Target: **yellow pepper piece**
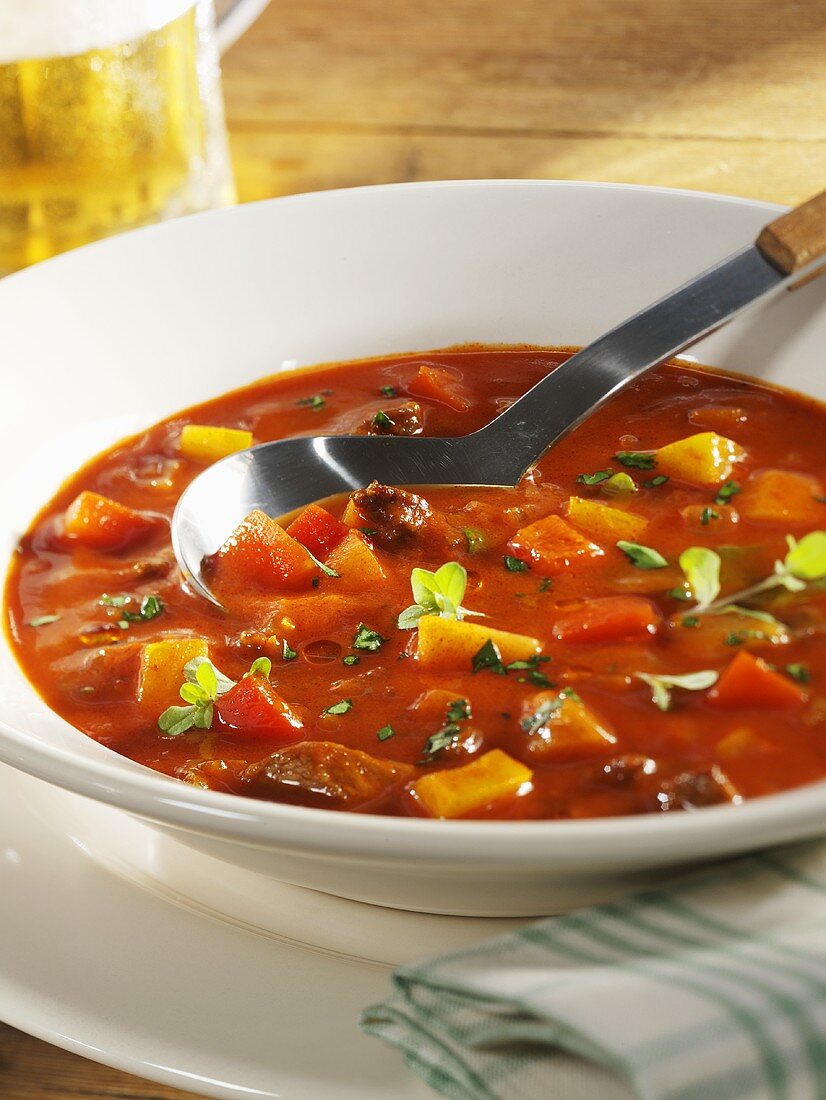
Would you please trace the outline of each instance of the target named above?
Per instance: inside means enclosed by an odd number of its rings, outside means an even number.
[[[200,638],[178,637],[144,645],[141,655],[138,688],[138,700],[144,710],[155,720],[168,706],[181,703],[179,690],[184,681],[184,666],[194,658],[208,656],[207,642]]]
[[[418,629],[418,662],[427,668],[471,670],[473,659],[486,642],[491,641],[496,647],[504,664],[517,660],[526,660],[540,652],[541,646],[539,640],[533,637],[495,629],[474,623],[443,618],[433,615],[420,618]]]
[[[184,456],[197,462],[212,463],[231,454],[252,446],[253,438],[251,431],[220,427],[189,424],[182,429],[179,439],[179,450]]]
[[[530,782],[533,774],[531,770],[502,751],[495,748],[463,767],[431,773],[416,780],[410,788],[412,794],[431,816],[439,818],[454,818],[464,816],[489,804],[514,795],[523,784]]]
[[[614,542],[621,540],[636,541],[641,538],[648,526],[648,521],[641,516],[591,500],[571,496],[568,506],[568,517],[573,525],[579,530],[597,541]]]
[[[732,440],[713,432],[704,432],[676,441],[661,448],[655,452],[656,472],[699,487],[713,487],[720,484],[730,477],[734,464],[746,455],[745,449]]]

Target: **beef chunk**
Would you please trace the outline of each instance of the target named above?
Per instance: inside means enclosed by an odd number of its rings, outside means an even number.
[[[432,515],[431,507],[425,499],[406,490],[374,481],[371,485],[352,494],[351,501],[365,528],[371,529],[370,538],[379,545],[390,550],[410,544]]]
[[[740,803],[743,798],[722,770],[716,764],[707,769],[684,772],[663,784],[657,796],[660,808],[665,811],[676,809],[693,809],[725,803]]]
[[[404,436],[416,436],[422,433],[424,420],[421,406],[417,402],[409,401],[397,406],[387,407],[365,418],[356,430],[358,434]]]
[[[355,810],[406,784],[416,770],[410,765],[378,759],[366,753],[330,742],[302,742],[279,750],[266,759],[248,768],[242,776],[247,793],[266,800],[294,803],[321,808]]]

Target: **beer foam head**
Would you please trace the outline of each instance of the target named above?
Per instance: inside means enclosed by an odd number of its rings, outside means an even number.
[[[52,57],[67,57],[132,41],[162,27],[194,6],[195,0],[0,0],[0,63]]]

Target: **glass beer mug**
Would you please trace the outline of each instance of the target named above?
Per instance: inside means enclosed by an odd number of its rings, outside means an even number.
[[[234,191],[227,147],[212,0],[0,0],[0,275],[97,238],[154,221],[233,202]],[[230,15],[237,27],[241,4],[236,0]],[[241,0],[248,6],[264,7],[260,0]]]

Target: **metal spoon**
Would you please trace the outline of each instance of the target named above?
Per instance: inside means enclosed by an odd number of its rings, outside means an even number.
[[[277,518],[313,501],[365,486],[376,478],[392,485],[456,484],[510,486],[552,445],[635,378],[714,331],[749,306],[819,274],[826,254],[826,191],[767,225],[754,242],[627,320],[564,362],[487,426],[465,437],[447,438],[368,436],[301,437],[261,444],[222,459],[199,474],[180,497],[172,519],[172,544],[180,567],[196,592],[217,603],[202,575],[202,560],[219,548],[236,525],[255,508]]]

